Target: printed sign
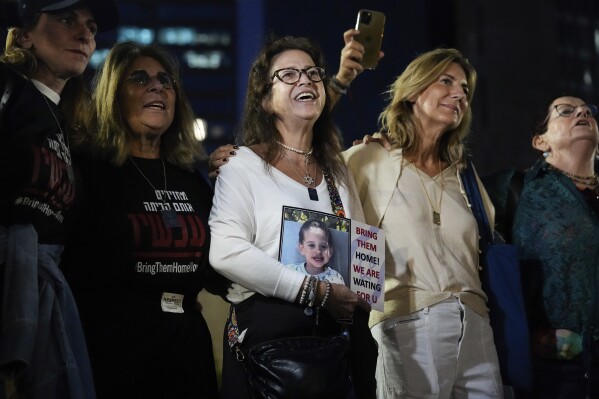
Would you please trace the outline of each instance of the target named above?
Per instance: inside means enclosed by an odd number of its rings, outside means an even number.
[[[290,207],[283,207],[281,237],[279,259],[285,266],[336,284],[344,284],[370,303],[373,309],[383,311],[384,307],[384,259],[385,255],[384,234],[382,230],[367,224],[330,214],[305,209]]]

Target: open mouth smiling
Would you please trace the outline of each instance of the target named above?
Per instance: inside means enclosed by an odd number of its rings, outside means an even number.
[[[303,93],[299,93],[295,98],[296,101],[311,101],[316,99],[317,97],[315,93],[311,92],[301,92]]]
[[[144,105],[144,108],[148,108],[161,110],[165,110],[166,108],[164,103],[160,101],[154,101]]]

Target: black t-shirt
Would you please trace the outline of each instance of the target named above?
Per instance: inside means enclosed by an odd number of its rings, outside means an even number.
[[[9,70],[4,64],[0,63],[0,81],[0,93],[4,91],[5,79],[10,78],[15,86],[3,112],[0,126],[0,225],[7,226],[17,224],[33,224],[38,234],[40,243],[59,244],[63,242],[64,222],[65,214],[74,199],[75,189],[68,176],[67,170],[71,160],[67,141],[65,126],[61,113],[57,106],[37,89],[32,82]]]
[[[210,268],[208,264],[209,236],[208,218],[212,199],[212,190],[200,175],[186,171],[165,162],[166,190],[162,159],[128,159],[122,167],[115,167],[106,162],[75,156],[78,184],[77,200],[68,223],[62,269],[75,295],[87,340],[99,398],[136,389],[135,395],[143,396],[139,389],[160,390],[184,389],[200,393],[193,397],[216,397],[216,383],[210,335],[206,325],[195,305],[197,295],[205,284]],[[162,215],[162,209],[172,209],[178,226],[169,228]],[[183,304],[166,310],[162,307],[172,304],[172,296],[183,296]],[[162,395],[156,390],[153,397]]]
[[[78,172],[78,198],[69,227],[64,266],[68,277],[75,279],[72,284],[75,291],[82,283],[87,289],[114,293],[132,299],[169,292],[184,294],[197,294],[203,286],[202,275],[208,267],[209,229],[207,222],[211,206],[212,191],[203,178],[197,174],[183,170],[159,159],[130,158],[120,167],[113,167],[106,162],[89,160],[79,156],[75,162]],[[168,227],[168,216],[174,216],[177,227]],[[170,213],[164,216],[162,211],[171,209]]]

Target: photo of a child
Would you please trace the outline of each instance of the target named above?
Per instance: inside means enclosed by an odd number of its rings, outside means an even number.
[[[325,223],[320,220],[315,219],[311,219],[303,223],[299,231],[298,249],[300,254],[305,258],[304,262],[287,265],[285,266],[302,272],[308,275],[314,275],[320,280],[327,280],[332,283],[341,284],[345,284],[343,277],[338,271],[328,266],[329,261],[333,255],[334,249],[332,235],[330,230]]]

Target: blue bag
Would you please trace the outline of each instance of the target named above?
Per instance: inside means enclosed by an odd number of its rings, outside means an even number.
[[[477,220],[480,238],[480,248],[482,252],[482,270],[480,274],[483,289],[488,297],[488,305],[490,312],[490,323],[493,330],[495,344],[498,354],[499,362],[503,384],[530,391],[532,386],[531,367],[530,338],[523,296],[517,246],[510,244],[505,244],[501,238],[496,242],[494,232],[489,223],[472,164],[469,160],[467,167],[462,173],[462,179],[464,187],[470,202],[472,211]]]

